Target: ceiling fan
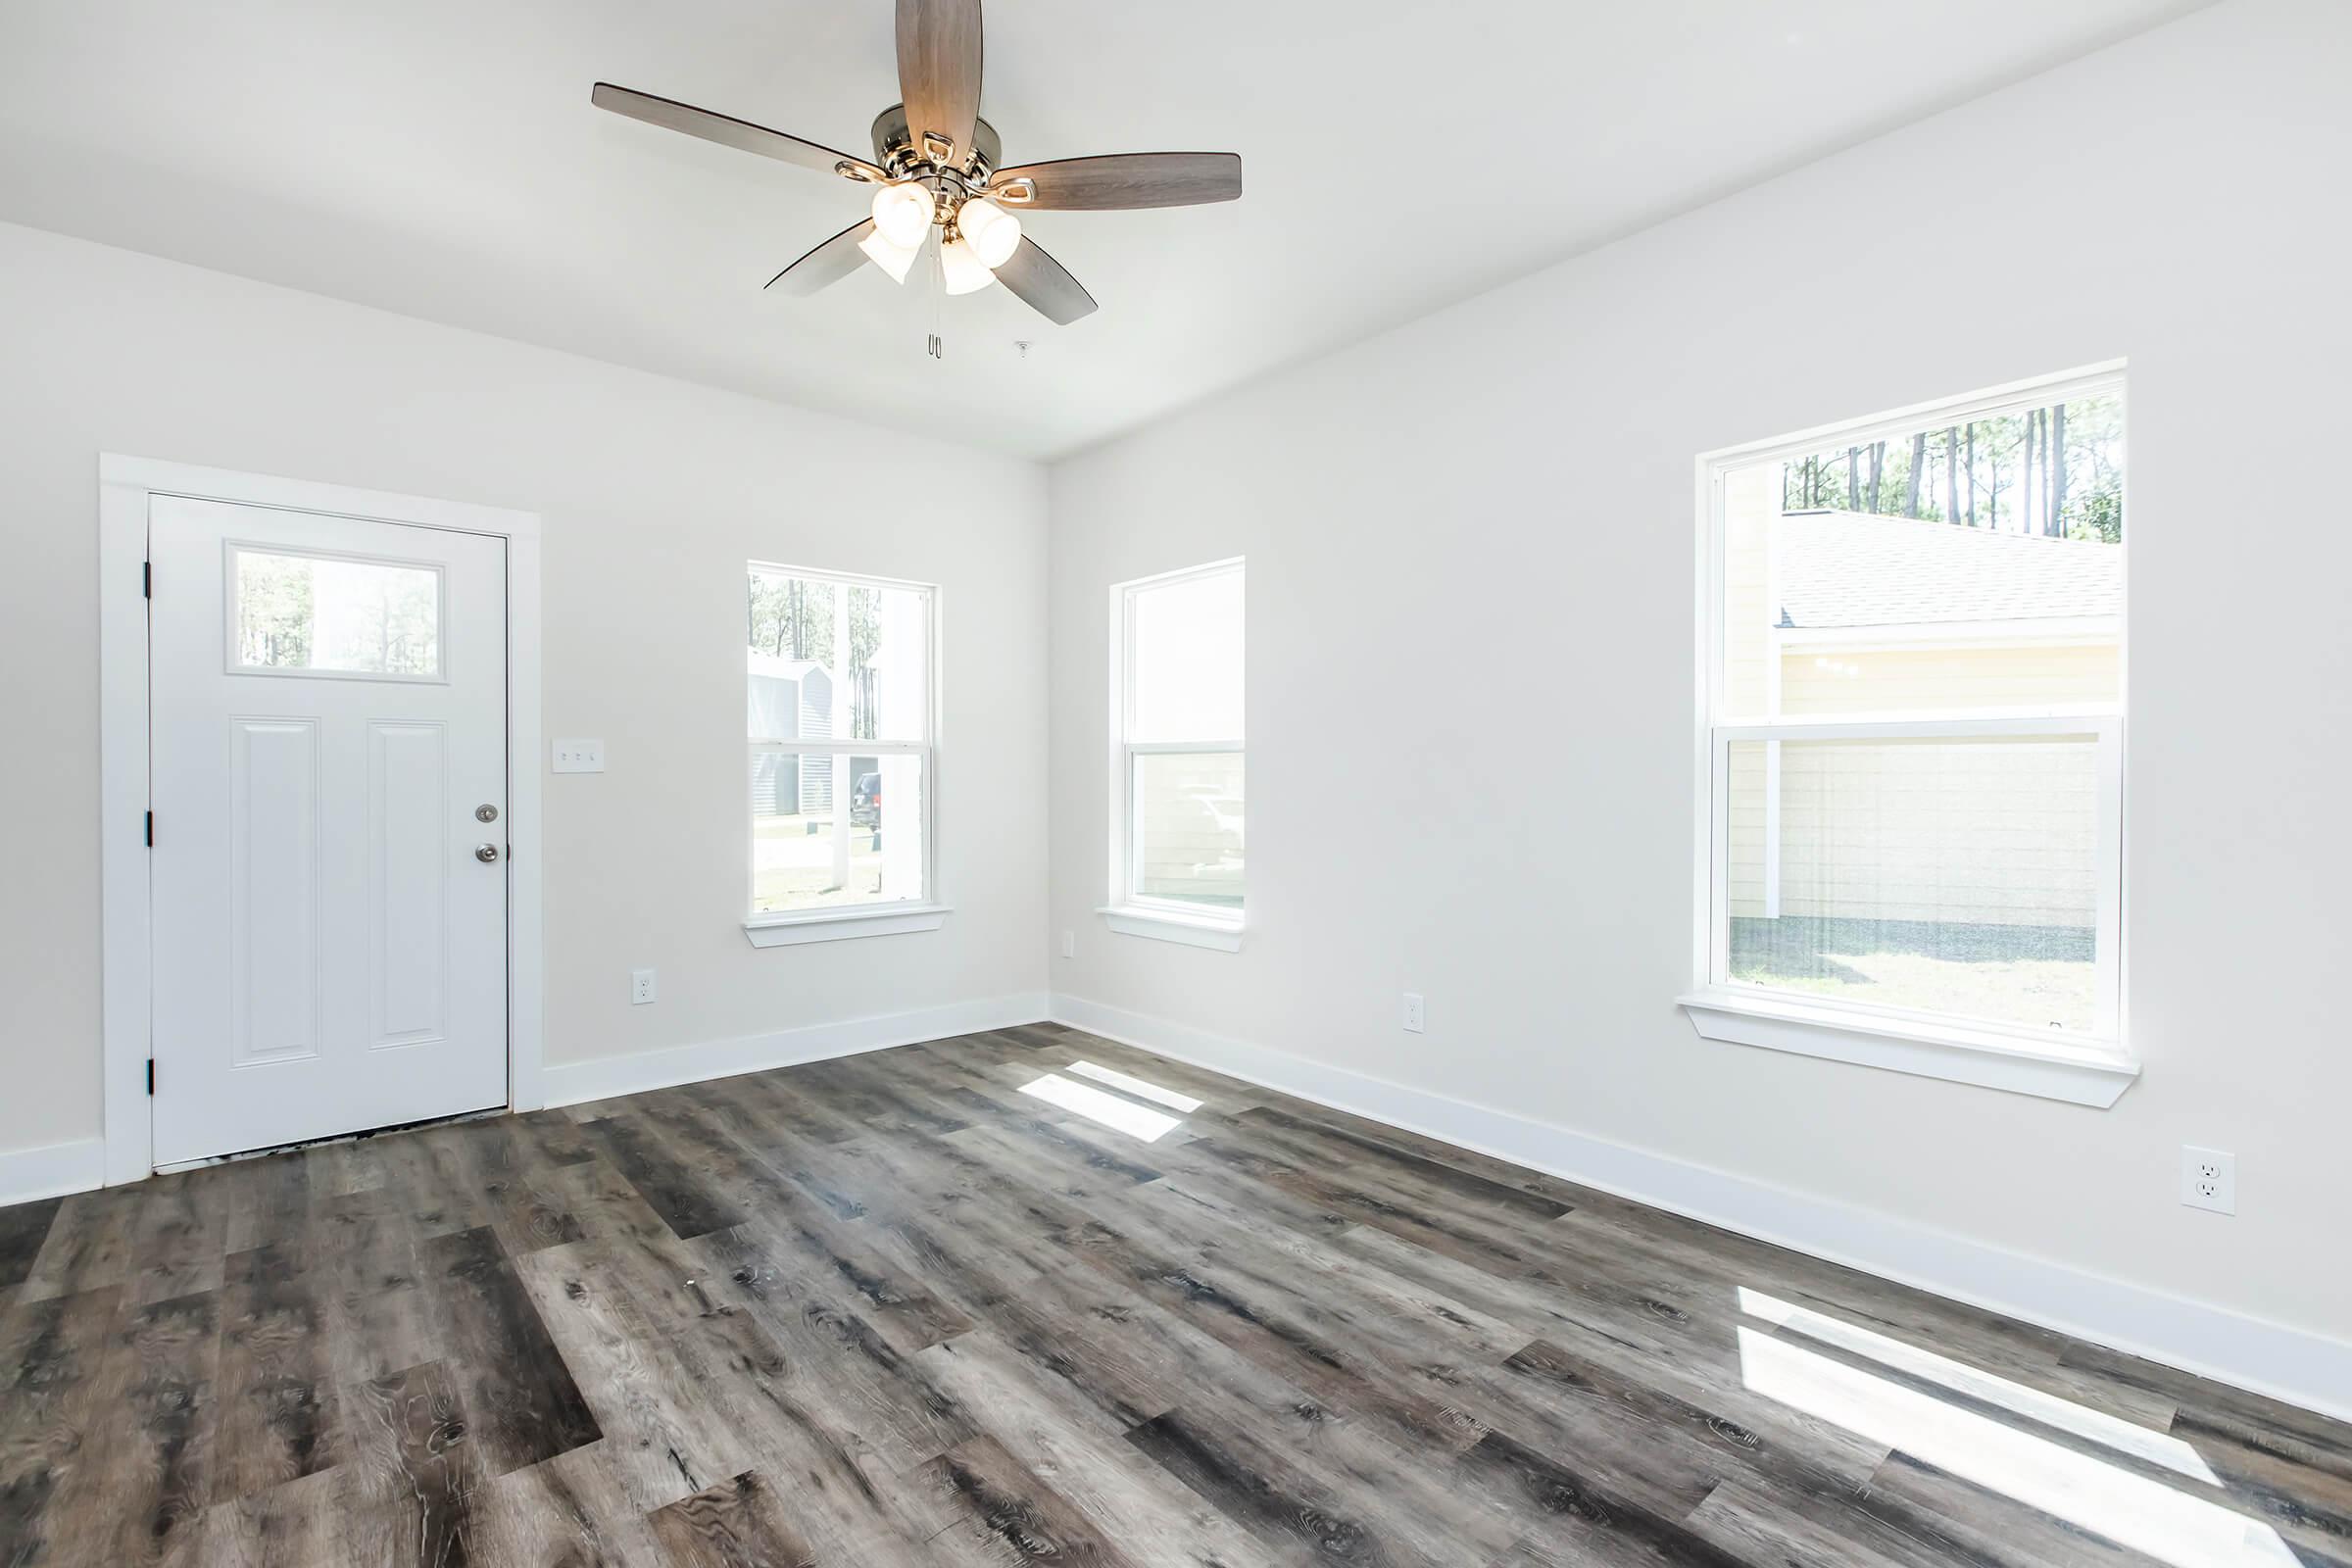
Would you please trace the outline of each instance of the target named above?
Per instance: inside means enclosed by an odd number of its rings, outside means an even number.
[[[1022,232],[1019,211],[1143,209],[1235,200],[1241,193],[1241,161],[1236,154],[1186,152],[1118,154],[1003,167],[998,132],[978,116],[982,61],[981,0],[896,0],[897,54],[903,101],[883,111],[871,124],[872,162],[732,117],[605,82],[594,84],[592,102],[612,112],[873,187],[870,216],[818,245],[778,272],[765,287],[789,294],[809,295],[870,261],[901,283],[936,228],[944,292],[959,296],[997,281],[1056,324],[1068,324],[1097,310],[1097,303],[1069,272]]]

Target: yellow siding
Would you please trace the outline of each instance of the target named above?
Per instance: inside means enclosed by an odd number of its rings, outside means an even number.
[[[1830,645],[1786,649],[1781,660],[1781,713],[1786,716],[1912,711],[1927,713],[1972,710],[2111,703],[2120,696],[2119,651],[2112,642],[2053,647],[1955,647],[1940,649],[1839,649]]]
[[[2097,777],[2092,743],[1782,743],[1779,749],[1780,915],[2089,928],[2096,920]],[[2118,696],[2118,649],[2107,645],[1873,650],[1810,648],[1783,654],[1781,695],[1785,717],[1868,711],[1937,710],[2109,702]],[[1729,761],[1729,900],[1734,917],[1766,917],[1768,748],[1761,742],[1734,745]]]

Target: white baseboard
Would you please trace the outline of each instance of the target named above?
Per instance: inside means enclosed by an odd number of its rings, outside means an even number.
[[[1049,999],[1044,993],[1028,993],[648,1052],[546,1064],[541,1072],[545,1105],[560,1106],[1037,1021],[1047,1016]]]
[[[103,1139],[88,1139],[0,1153],[0,1206],[100,1188],[105,1182],[105,1148]]]
[[[1256,1084],[1506,1160],[2341,1419],[2352,1420],[2352,1344],[2010,1250],[1864,1208],[1777,1187],[1260,1046],[1058,993],[1051,999],[1054,1020]]]

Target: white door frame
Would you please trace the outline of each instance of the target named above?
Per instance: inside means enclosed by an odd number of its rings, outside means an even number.
[[[540,519],[536,514],[104,454],[99,459],[102,958],[105,1183],[140,1181],[153,1172],[152,1102],[148,1090],[152,997],[151,898],[145,813],[150,809],[149,602],[145,590],[150,497],[159,494],[495,535],[507,540],[509,845],[508,1047],[510,1109],[528,1110],[543,1106],[540,701]]]

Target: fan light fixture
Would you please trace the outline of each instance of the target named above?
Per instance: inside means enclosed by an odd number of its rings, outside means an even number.
[[[945,292],[952,296],[973,293],[994,282],[994,272],[965,240],[947,240],[941,248],[942,281]]]
[[[919,253],[919,245],[905,247],[895,245],[882,234],[878,229],[859,240],[858,249],[896,281],[903,283]]]
[[[987,198],[974,198],[963,203],[956,213],[956,228],[961,237],[983,264],[993,270],[1010,259],[1020,242],[1021,226],[1017,218]]]
[[[882,186],[876,193],[870,211],[878,234],[892,246],[911,252],[919,246],[936,214],[936,203],[931,191],[922,183],[910,180]]]

